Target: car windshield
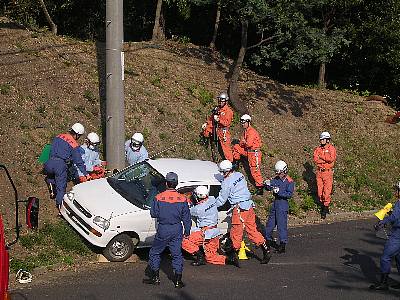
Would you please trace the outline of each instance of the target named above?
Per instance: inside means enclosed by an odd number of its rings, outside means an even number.
[[[145,161],[141,163],[133,165],[107,178],[107,180],[111,187],[129,202],[141,208],[148,209],[150,206],[155,196],[159,193],[165,190],[165,178]]]

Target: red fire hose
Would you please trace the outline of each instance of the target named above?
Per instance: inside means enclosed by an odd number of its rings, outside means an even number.
[[[1,214],[0,216],[0,294],[1,300],[9,299],[8,298],[8,294],[9,272],[9,258],[8,251],[6,248],[4,233],[3,220],[2,222]]]

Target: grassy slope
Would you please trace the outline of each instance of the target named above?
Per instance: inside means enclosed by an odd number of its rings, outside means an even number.
[[[394,112],[380,103],[365,102],[363,98],[348,93],[310,89],[283,85],[245,70],[240,81],[242,98],[249,106],[255,125],[260,132],[264,141],[263,152],[268,155],[263,164],[263,173],[271,176],[274,163],[280,158],[287,161],[298,187],[295,201],[306,209],[312,207],[308,193],[314,190],[312,151],[318,141],[318,134],[324,130],[330,131],[339,154],[334,199],[336,207],[355,210],[381,205],[391,198],[391,184],[398,179],[398,159],[397,142],[399,135],[397,125],[389,125],[383,122],[386,116]],[[15,28],[3,22],[0,31],[0,84],[1,118],[0,137],[2,144],[0,150],[1,162],[9,167],[22,196],[37,195],[42,199],[42,218],[49,219],[54,213],[53,203],[48,201],[37,158],[42,147],[57,133],[65,131],[73,123],[80,120],[89,131],[100,131],[100,103],[96,45],[63,37],[53,37],[46,33],[37,33]],[[127,135],[139,130],[145,134],[147,146],[151,153],[157,152],[179,141],[186,141],[174,151],[166,152],[165,156],[208,159],[210,154],[197,144],[198,130],[213,104],[208,97],[226,89],[227,62],[217,57],[211,57],[208,52],[191,45],[166,44],[158,46],[147,43],[133,43],[126,46],[125,98],[126,102],[126,129]],[[233,130],[235,136],[240,135],[240,127],[236,124]],[[263,208],[266,196],[257,200]]]

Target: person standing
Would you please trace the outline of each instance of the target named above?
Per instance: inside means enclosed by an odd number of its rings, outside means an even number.
[[[224,205],[228,200],[232,207],[232,221],[230,233],[230,237],[233,245],[233,251],[230,253],[232,261],[237,261],[237,252],[240,248],[243,237],[243,230],[245,230],[249,239],[257,246],[261,246],[263,253],[263,258],[260,264],[267,264],[271,257],[271,253],[270,248],[267,244],[265,239],[261,233],[257,230],[256,221],[256,216],[254,210],[254,203],[251,199],[251,195],[248,189],[246,180],[243,174],[232,169],[232,163],[228,160],[224,160],[219,165],[219,169],[224,178],[221,184],[221,189],[217,198],[217,207]]]
[[[293,195],[295,183],[287,174],[288,170],[287,164],[281,160],[275,164],[275,172],[276,176],[272,180],[267,180],[264,182],[266,190],[272,191],[275,199],[271,207],[266,227],[266,237],[268,244],[273,246],[277,249],[276,253],[285,253],[288,240],[287,219],[289,207],[288,201]],[[277,227],[280,242],[278,246],[272,238],[272,234],[275,227]]]
[[[44,165],[44,171],[46,175],[46,180],[47,184],[56,188],[50,188],[51,191],[54,191],[56,201],[56,205],[59,212],[59,216],[61,215],[60,210],[67,185],[67,168],[71,163],[75,164],[87,181],[91,179],[91,176],[87,173],[85,165],[78,150],[79,146],[77,142],[80,137],[84,134],[84,126],[79,123],[75,123],[71,128],[68,133],[61,134],[53,139],[50,150],[49,158]]]
[[[191,233],[189,237],[183,239],[182,248],[189,253],[196,256],[196,260],[191,264],[194,266],[206,265],[206,262],[217,265],[225,265],[225,263],[230,263],[235,264],[235,262],[228,259],[225,256],[218,254],[219,245],[220,231],[217,227],[218,221],[218,211],[215,197],[209,196],[209,189],[205,186],[199,186],[195,189],[194,194],[196,201],[190,209],[191,216],[196,218],[196,227],[192,227]],[[203,248],[205,253],[202,252],[201,245]]]
[[[375,225],[375,230],[381,230],[385,225],[390,224],[392,225],[392,230],[388,240],[385,244],[384,248],[383,253],[380,259],[380,270],[381,274],[380,281],[370,286],[370,289],[375,290],[389,290],[388,280],[391,269],[391,262],[392,258],[395,258],[397,269],[400,275],[400,182],[396,183],[397,197],[398,199],[394,206],[392,213],[384,218]],[[397,289],[400,289],[400,283],[390,287]]]
[[[100,139],[98,135],[94,132],[90,132],[85,140],[84,144],[80,146],[78,150],[80,153],[83,161],[85,165],[87,171],[93,179],[104,178],[105,176],[105,171],[104,167],[106,163],[100,159],[99,149]],[[76,168],[78,173],[79,178],[79,182],[83,182],[87,181],[86,177],[83,174],[78,168]]]
[[[177,192],[175,188],[178,184],[178,177],[176,173],[170,172],[166,174],[166,191],[159,194],[154,199],[150,209],[151,218],[156,218],[158,222],[157,232],[152,246],[149,253],[149,260],[146,274],[149,278],[143,279],[143,283],[156,285],[160,284],[159,271],[162,252],[168,247],[172,256],[172,265],[174,272],[174,284],[176,288],[181,288],[185,285],[182,281],[183,263],[183,259],[181,247],[183,238],[183,230],[185,238],[190,235],[191,219],[187,198],[183,195]]]
[[[144,139],[143,134],[137,132],[132,135],[131,139],[126,141],[125,144],[125,154],[128,165],[132,165],[148,159],[148,152],[143,144],[144,143]]]
[[[318,197],[321,204],[321,218],[325,219],[327,214],[329,213],[329,206],[331,202],[331,196],[333,185],[333,168],[336,161],[337,156],[335,147],[331,143],[331,136],[329,132],[322,132],[319,137],[320,145],[316,147],[313,154],[313,158],[317,168],[316,174],[317,188]]]
[[[254,127],[251,126],[251,118],[248,114],[244,114],[240,119],[240,122],[244,130],[241,138],[238,144],[233,145],[233,153],[235,168],[237,168],[238,161],[241,159],[241,156],[247,157],[248,162],[251,174],[255,183],[258,195],[262,195],[264,187],[263,186],[263,180],[260,168],[262,155],[261,150],[260,151],[262,145],[261,138],[259,134]]]
[[[209,118],[207,122],[202,125],[202,135],[207,138],[212,137],[213,129],[214,124],[215,126],[216,134],[223,153],[226,160],[233,161],[233,157],[231,145],[231,139],[230,128],[234,114],[232,108],[228,104],[229,96],[225,93],[221,93],[218,97],[218,106],[212,110],[212,114]]]

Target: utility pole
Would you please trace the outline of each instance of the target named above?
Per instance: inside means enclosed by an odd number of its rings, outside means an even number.
[[[124,71],[124,56],[122,51],[123,41],[123,0],[106,0],[106,157],[109,170],[125,168],[124,144],[125,138],[125,125],[124,110],[125,112],[124,99],[123,81]]]

